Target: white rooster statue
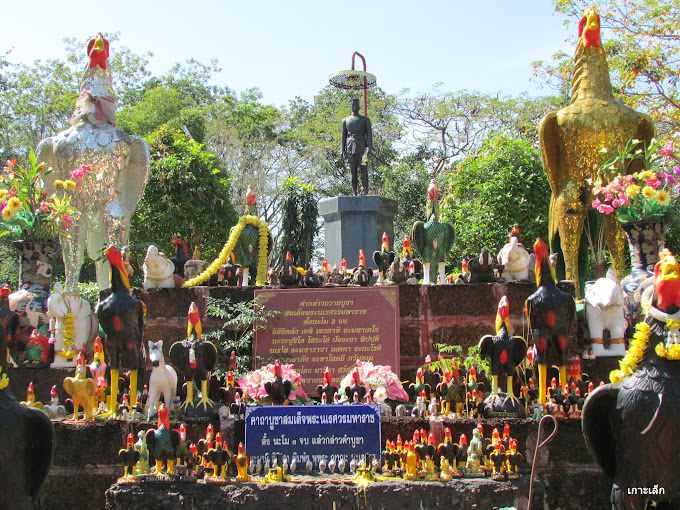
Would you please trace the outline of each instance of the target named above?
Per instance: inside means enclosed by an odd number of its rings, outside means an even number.
[[[37,158],[54,171],[43,176],[48,193],[53,191],[56,180],[78,179],[77,187],[73,192],[72,205],[79,210],[80,216],[69,231],[70,236],[61,238],[65,265],[66,291],[76,291],[85,248],[92,259],[99,259],[98,251],[108,244],[127,245],[132,214],[143,193],[149,173],[149,147],[141,137],[129,135],[116,127],[115,98],[111,74],[107,69],[109,44],[100,33],[87,44],[88,62],[81,81],[79,97],[68,129],[41,141],[37,150]],[[97,264],[97,280],[101,290],[109,287],[109,264],[104,260]]]

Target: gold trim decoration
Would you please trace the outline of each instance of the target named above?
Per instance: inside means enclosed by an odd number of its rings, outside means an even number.
[[[396,309],[396,297],[397,295],[396,288],[384,288],[379,290],[380,293],[392,307],[394,309]]]

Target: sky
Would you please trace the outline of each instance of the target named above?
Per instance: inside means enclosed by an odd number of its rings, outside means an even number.
[[[66,58],[64,37],[72,37],[84,41],[100,32],[109,33],[120,32],[120,41],[110,47],[113,54],[118,43],[137,53],[153,52],[149,69],[156,75],[164,74],[174,63],[194,58],[205,64],[216,58],[222,71],[215,77],[215,84],[229,87],[238,92],[256,86],[263,92],[263,103],[283,106],[296,97],[309,101],[328,83],[328,76],[337,70],[351,69],[351,56],[356,50],[365,57],[368,71],[376,76],[378,86],[393,95],[409,88],[413,93],[428,92],[438,82],[444,91],[464,90],[513,96],[526,91],[533,96],[553,93],[532,80],[532,61],[549,59],[560,48],[571,55],[573,47],[564,41],[576,27],[567,28],[549,0],[510,2],[503,0],[462,1],[458,0],[410,2],[398,0],[368,0],[353,3],[327,0],[278,2],[270,1],[195,0],[191,1],[121,0],[97,3],[45,0],[6,2],[2,9],[5,22],[0,33],[0,56],[11,49],[7,58],[10,62],[31,64],[35,59]],[[357,69],[361,69],[361,60],[356,58]]]

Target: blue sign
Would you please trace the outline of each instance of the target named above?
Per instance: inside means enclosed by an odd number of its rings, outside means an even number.
[[[281,454],[301,459],[323,457],[332,458],[360,456],[371,454],[379,458],[381,450],[381,423],[380,406],[376,404],[357,404],[351,405],[279,406],[247,406],[245,424],[246,453],[252,457]]]

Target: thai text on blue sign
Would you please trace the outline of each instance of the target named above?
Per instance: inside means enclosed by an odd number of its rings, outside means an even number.
[[[357,404],[353,405],[279,406],[247,406],[246,411],[245,427],[246,453],[252,457],[280,454],[293,457],[299,460],[324,456],[328,459],[332,457],[350,457],[371,454],[379,459],[381,448],[381,425],[380,406],[376,404]]]

